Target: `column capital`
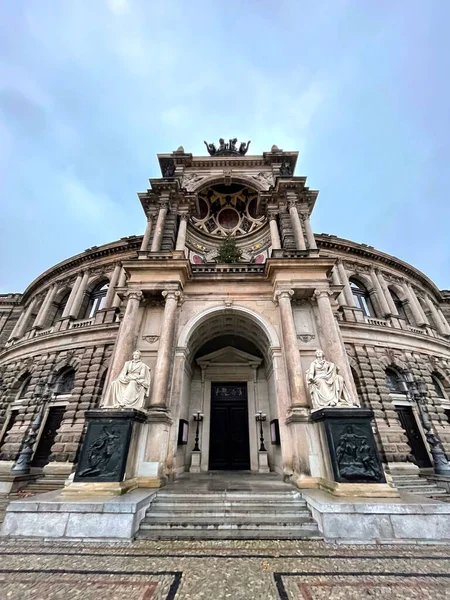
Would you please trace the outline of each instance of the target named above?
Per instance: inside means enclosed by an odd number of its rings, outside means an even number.
[[[178,302],[182,299],[182,294],[180,291],[174,290],[162,290],[162,295],[166,302],[170,299],[172,300],[176,300],[178,304]]]
[[[164,209],[168,210],[170,205],[169,199],[164,197],[160,199],[158,205],[159,203],[160,210],[163,209]]]
[[[290,209],[292,208],[296,208],[298,204],[298,201],[296,196],[288,196],[287,199],[288,208]]]
[[[269,221],[276,220],[278,215],[278,214],[276,211],[272,210],[268,211],[267,212],[267,217]]]
[[[305,221],[310,219],[310,213],[306,211],[301,211],[300,214],[301,219]]]
[[[142,291],[140,290],[127,290],[124,295],[129,299],[132,299],[141,301],[144,297],[144,295]]]
[[[290,289],[283,289],[281,290],[277,290],[274,292],[273,301],[276,304],[278,304],[280,298],[287,298],[289,301],[294,294],[294,290]]]
[[[189,212],[187,211],[182,211],[178,213],[178,215],[180,219],[180,221],[185,221],[187,222],[189,218]]]
[[[322,297],[327,297],[329,298],[333,296],[334,294],[335,293],[331,290],[327,289],[326,290],[316,289],[313,294],[313,295],[316,300]]]

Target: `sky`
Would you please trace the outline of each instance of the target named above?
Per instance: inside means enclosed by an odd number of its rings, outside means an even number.
[[[314,229],[373,246],[417,266],[441,288],[450,288],[450,118],[450,37],[448,29],[450,2],[446,0],[227,0],[2,0],[0,8],[0,293],[22,292],[32,280],[49,267],[85,249],[144,231],[145,219],[136,192],[147,190],[149,177],[160,176],[156,154],[170,152],[183,145],[186,152],[205,155],[203,140],[217,143],[218,137],[252,140],[251,154],[269,151],[272,145],[299,152],[296,175],[307,176],[309,188],[321,191],[311,220]]]

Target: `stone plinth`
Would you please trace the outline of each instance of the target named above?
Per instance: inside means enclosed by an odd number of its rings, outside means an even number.
[[[200,473],[201,471],[201,451],[192,451],[191,458],[191,465],[189,471],[192,473]]]
[[[306,490],[301,493],[327,542],[358,543],[399,543],[426,542],[430,543],[450,541],[450,505],[411,494],[402,494],[401,498],[369,500],[365,498],[337,498],[321,490]]]
[[[61,491],[50,492],[11,502],[7,510],[1,533],[5,537],[37,537],[43,539],[57,539],[71,541],[131,541],[141,522],[155,494],[145,490],[134,490],[125,496],[112,498],[107,496],[67,499]]]
[[[143,412],[133,409],[98,409],[85,412],[88,423],[87,432],[83,444],[73,483],[65,488],[64,495],[98,493],[121,494],[138,486],[134,465],[135,461],[135,452],[130,450],[131,445],[135,446],[141,424],[146,421],[146,416]]]
[[[360,484],[387,483],[373,433],[371,423],[373,413],[372,409],[352,408],[323,408],[312,413],[311,417],[313,422],[321,422],[325,432],[334,479],[337,483]]]

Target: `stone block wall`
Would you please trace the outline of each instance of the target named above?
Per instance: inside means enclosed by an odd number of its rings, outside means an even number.
[[[450,457],[450,425],[440,400],[436,394],[432,377],[433,372],[439,374],[448,381],[450,377],[450,361],[437,357],[417,352],[410,352],[370,345],[346,344],[346,349],[350,358],[351,364],[358,377],[359,389],[363,405],[373,409],[376,429],[376,438],[384,463],[412,462],[411,451],[407,437],[402,427],[386,383],[385,371],[387,367],[392,367],[400,373],[407,368],[411,369],[415,378],[424,380],[427,386],[427,410],[436,433],[440,439],[448,456]]]
[[[61,396],[60,400],[67,403],[62,423],[51,451],[50,461],[74,462],[76,458],[83,432],[85,411],[98,405],[113,345],[103,345],[61,351],[49,352],[6,365],[3,372],[4,388],[0,401],[0,418],[3,425],[9,404],[15,401],[20,390],[16,383],[22,374],[28,373],[32,376],[27,392],[21,403],[17,404],[18,415],[13,426],[1,443],[0,460],[15,460],[19,452],[25,435],[31,423],[38,413],[40,406],[33,397],[34,390],[38,380],[48,381],[52,372],[57,372],[68,366],[74,367],[75,373],[74,386],[70,395]]]

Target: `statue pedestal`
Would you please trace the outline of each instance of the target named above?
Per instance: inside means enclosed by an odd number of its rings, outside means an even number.
[[[258,472],[263,473],[269,473],[270,469],[268,461],[268,455],[267,451],[258,451]]]
[[[398,497],[398,491],[387,484],[371,425],[373,411],[369,409],[357,408],[342,408],[323,408],[312,412],[311,419],[319,425],[324,464],[325,476],[319,480],[319,487],[335,495],[342,496],[377,497]]]
[[[73,482],[65,488],[63,492],[64,496],[78,494],[103,494],[119,495],[138,487],[138,480],[136,476],[136,452],[140,429],[146,420],[146,414],[136,409],[117,409],[99,409],[86,411],[87,432],[82,446],[78,463]]]
[[[191,456],[191,465],[189,471],[189,472],[194,473],[200,473],[201,471],[201,451],[192,451]]]

